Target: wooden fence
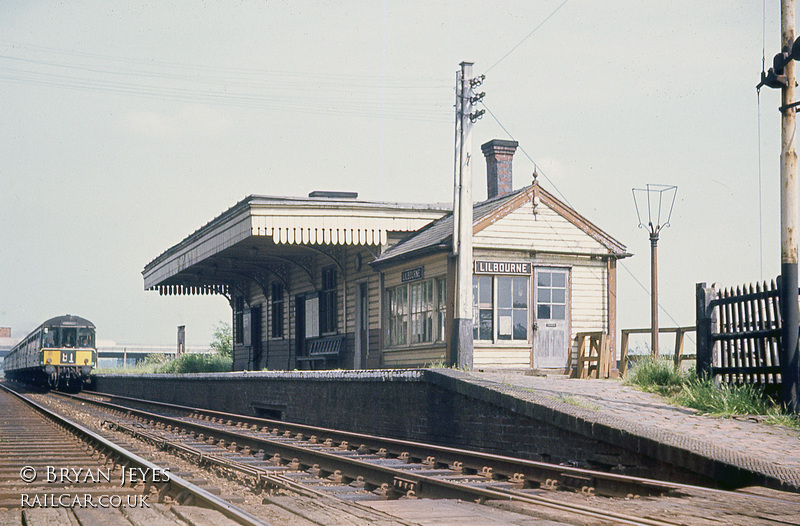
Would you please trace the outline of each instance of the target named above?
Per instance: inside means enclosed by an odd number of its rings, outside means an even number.
[[[780,385],[781,323],[779,300],[779,289],[774,280],[770,284],[766,283],[727,289],[718,289],[714,286],[707,287],[705,283],[699,283],[696,288],[697,310],[697,364],[698,374],[708,376],[726,384],[758,384],[771,391]]]
[[[695,331],[696,327],[690,326],[681,327],[659,328],[659,334],[670,333],[675,333],[675,345],[673,359],[676,370],[681,367],[682,361],[696,359],[696,355],[688,355],[684,354],[684,345],[686,333]],[[635,329],[621,329],[621,338],[620,375],[625,376],[627,372],[628,362],[628,346],[630,334],[651,334],[651,328],[639,328]]]

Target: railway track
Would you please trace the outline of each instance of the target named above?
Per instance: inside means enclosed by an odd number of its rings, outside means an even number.
[[[112,419],[106,418],[105,425],[124,432],[255,487],[284,489],[302,494],[333,493],[341,498],[363,501],[401,497],[458,499],[479,502],[510,502],[545,508],[562,515],[574,515],[578,522],[588,519],[617,524],[666,525],[674,522],[598,509],[594,506],[566,503],[551,497],[551,490],[567,488],[584,494],[624,496],[678,494],[689,486],[493,455],[257,418],[126,398],[77,395],[59,395],[101,406],[117,415]],[[146,412],[141,407],[157,408]]]
[[[244,506],[257,517],[266,505],[280,507],[315,524],[339,523],[328,518],[335,512],[348,524],[418,524],[419,509],[442,510],[459,502],[471,506],[471,524],[514,524],[518,522],[476,518],[480,508],[521,517],[525,514],[566,524],[604,525],[609,524],[707,524],[707,517],[729,517],[719,524],[800,524],[800,497],[772,492],[760,495],[724,491],[577,469],[404,441],[127,398],[95,394],[73,395],[41,395],[43,403],[51,403],[98,426],[102,423],[116,438],[125,432],[151,451],[167,451],[191,464],[240,484],[238,494],[259,495],[259,506]],[[627,491],[623,498],[603,498],[599,494],[620,495]],[[408,511],[416,505],[424,507],[415,509],[416,515]],[[420,523],[436,524],[429,518]]]
[[[3,409],[0,423],[0,522],[4,524],[185,524],[185,520],[192,518],[220,523],[264,526],[268,524],[171,472],[168,467],[159,466],[38,404],[4,385],[0,385],[0,405]]]

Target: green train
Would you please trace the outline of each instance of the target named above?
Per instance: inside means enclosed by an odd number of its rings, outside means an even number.
[[[97,353],[95,341],[96,326],[90,321],[80,317],[67,314],[49,319],[43,323],[22,340],[6,355],[3,365],[5,375],[8,379],[66,391],[79,391],[89,379],[91,371],[97,365]]]

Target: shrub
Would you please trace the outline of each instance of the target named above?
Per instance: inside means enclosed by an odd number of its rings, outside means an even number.
[[[212,372],[224,372],[231,371],[232,367],[232,358],[215,353],[213,354],[184,354],[177,358],[167,362],[157,368],[155,373],[189,373]]]

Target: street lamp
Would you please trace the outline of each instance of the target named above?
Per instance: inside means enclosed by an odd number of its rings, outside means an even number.
[[[640,228],[646,228],[649,232],[651,248],[651,354],[655,357],[659,356],[658,337],[658,298],[657,275],[657,245],[661,229],[669,226],[678,186],[668,185],[648,184],[642,189],[632,189],[633,196]],[[645,209],[647,213],[646,218],[642,217]]]

